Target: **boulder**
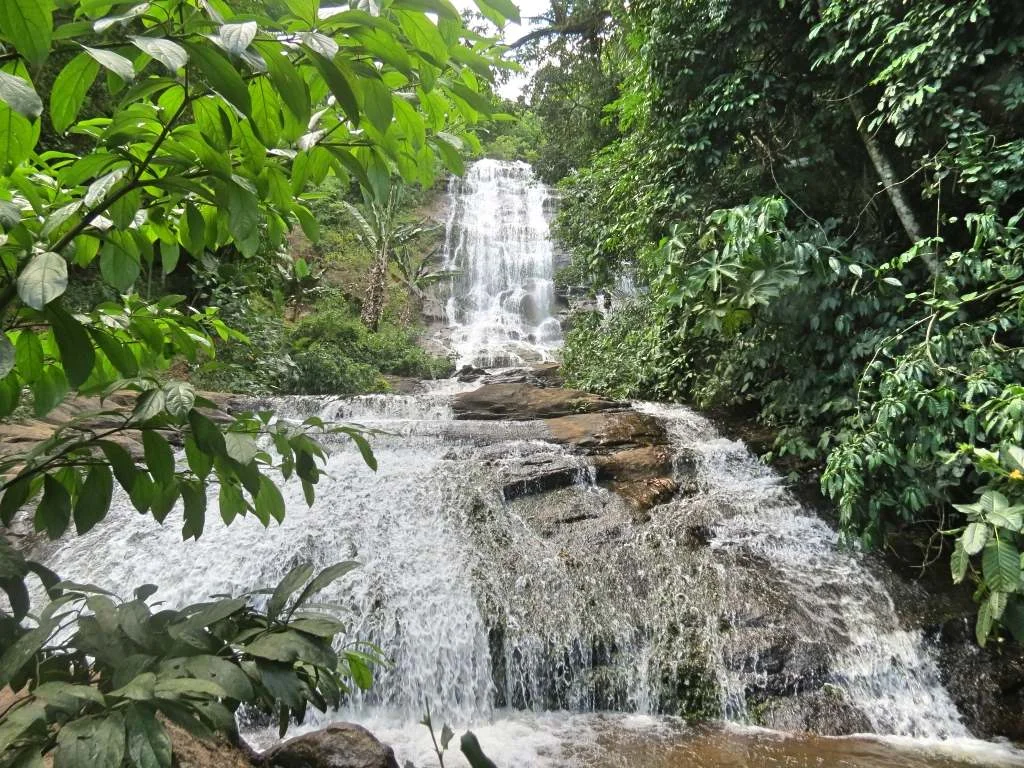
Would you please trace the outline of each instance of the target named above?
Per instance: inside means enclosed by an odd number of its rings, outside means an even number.
[[[531,420],[567,417],[573,414],[590,414],[603,411],[623,410],[625,404],[579,390],[535,387],[524,383],[506,383],[502,384],[488,384],[474,390],[456,395],[452,403],[455,419],[474,420]]]
[[[322,729],[291,739],[264,752],[259,764],[268,768],[399,768],[391,747],[380,742],[367,730],[359,725],[341,722],[329,725]]]
[[[572,445],[585,450],[591,450],[666,445],[668,441],[664,426],[656,417],[631,410],[618,410],[610,412],[587,412],[547,419],[546,423],[552,439],[556,443]],[[618,406],[614,401],[602,401],[606,402]]]
[[[482,378],[482,384],[525,384],[543,388],[560,387],[564,384],[560,374],[560,363],[548,362],[550,363],[541,363],[528,368],[513,368],[491,375]]]
[[[507,467],[503,471],[503,496],[506,501],[525,496],[574,485],[579,478],[580,468],[578,464],[558,455],[539,455],[528,457],[520,463]]]

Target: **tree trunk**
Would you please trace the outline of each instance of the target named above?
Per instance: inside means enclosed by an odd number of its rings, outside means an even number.
[[[383,313],[385,300],[388,259],[387,251],[382,248],[377,253],[370,275],[370,280],[364,300],[361,313],[361,320],[369,328],[374,331],[378,329]]]

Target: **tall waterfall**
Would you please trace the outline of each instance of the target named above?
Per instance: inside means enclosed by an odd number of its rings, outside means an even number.
[[[437,721],[474,729],[500,768],[655,766],[855,765],[894,768],[1020,764],[1010,750],[969,741],[921,633],[902,626],[887,592],[856,553],[840,549],[835,533],[789,494],[779,477],[685,406],[635,405],[665,422],[682,492],[640,520],[621,498],[595,485],[589,460],[549,441],[543,423],[453,420],[451,395],[474,384],[435,382],[424,394],[278,398],[272,404],[280,418],[354,422],[381,430],[372,439],[380,470],[370,471],[345,437],[330,437],[331,454],[312,509],[306,507],[299,486],[286,484],[287,518],[267,531],[250,516],[225,527],[210,525],[199,542],[180,541],[177,509],[162,528],[118,496],[107,519],[86,536],[68,538],[40,554],[63,578],[96,583],[126,595],[143,582],[161,585],[156,598],[174,604],[271,585],[300,560],[322,565],[355,557],[363,566],[324,592],[321,607],[340,616],[351,638],[374,642],[389,659],[368,695],[353,697],[343,713],[311,714],[299,731],[339,718],[363,722],[420,768],[433,764],[429,738],[418,722],[428,703]],[[457,310],[459,355],[477,363],[543,358],[557,349],[558,325],[550,316],[551,259],[543,213],[545,191],[522,165],[484,161],[452,188],[449,260],[463,270]],[[692,725],[661,714],[696,713],[741,723],[772,716],[778,725],[842,717],[855,730],[914,737],[912,753],[871,742],[781,739],[776,733]],[[579,469],[572,486],[506,501],[503,478],[543,459],[564,462]],[[271,742],[275,734],[250,726],[245,735],[259,745]],[[216,520],[217,492],[213,491],[207,518]],[[458,755],[448,755],[446,765],[462,766]]]
[[[455,273],[452,293],[446,308],[449,323],[454,330],[453,343],[460,365],[511,366],[551,359],[561,343],[561,327],[552,314],[554,303],[552,253],[545,208],[550,196],[546,187],[536,180],[528,164],[482,160],[472,164],[463,179],[453,178],[450,188],[451,205],[446,230],[443,267]]]

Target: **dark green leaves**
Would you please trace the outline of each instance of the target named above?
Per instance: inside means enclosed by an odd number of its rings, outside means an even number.
[[[983,574],[987,585],[993,590],[1005,592],[1012,592],[1016,590],[1021,578],[1020,554],[1014,545],[1004,540],[996,540],[988,543],[985,547],[982,558]]]
[[[247,87],[232,63],[217,49],[208,45],[186,44],[189,55],[214,90],[234,105],[245,115],[251,115],[252,107]]]
[[[268,616],[273,619],[277,617],[283,609],[288,599],[309,579],[313,572],[313,567],[308,564],[300,564],[287,573],[275,590],[269,602],[267,610]]]
[[[125,724],[123,715],[118,711],[110,711],[105,714],[73,720],[59,730],[57,741],[58,748],[54,762],[54,768],[121,768],[125,753]]]
[[[146,464],[154,479],[160,484],[167,485],[172,481],[175,467],[173,453],[166,439],[158,431],[148,429],[143,431],[143,442]]]
[[[360,113],[359,104],[356,93],[345,74],[331,61],[315,51],[308,50],[309,57],[318,70],[353,126],[358,128],[360,121]],[[366,83],[373,79],[368,78]],[[390,92],[387,97],[390,101]]]
[[[95,361],[95,355],[90,335],[78,321],[59,306],[51,305],[46,309],[61,356],[61,361],[70,386],[76,389],[91,375]]]
[[[170,739],[163,726],[150,709],[139,706],[130,706],[125,711],[125,721],[127,732],[127,747],[128,757],[136,768],[172,768],[172,749]]]
[[[105,464],[96,464],[90,468],[80,494],[75,505],[74,516],[77,534],[81,535],[89,531],[101,520],[106,516],[110,506],[113,488],[113,479],[110,467]]]

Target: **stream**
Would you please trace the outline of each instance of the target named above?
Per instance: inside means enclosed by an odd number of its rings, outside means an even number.
[[[96,530],[49,546],[45,563],[65,577],[126,593],[143,582],[160,584],[156,599],[178,604],[273,584],[300,560],[322,566],[355,557],[363,566],[324,593],[320,607],[345,621],[350,637],[377,643],[393,663],[378,670],[374,687],[338,713],[311,713],[289,736],[341,719],[362,723],[418,768],[435,765],[428,732],[418,723],[428,703],[436,722],[474,731],[499,768],[587,767],[854,766],[894,768],[1024,765],[1024,756],[1010,745],[973,739],[941,681],[934,653],[921,630],[902,623],[888,591],[859,553],[841,549],[836,532],[793,497],[779,476],[689,407],[645,403],[632,406],[665,424],[680,493],[640,517],[620,497],[597,484],[590,459],[551,441],[540,421],[479,421],[453,418],[452,396],[481,384],[454,380],[424,383],[421,394],[275,398],[269,403],[283,419],[321,418],[379,430],[372,440],[380,469],[373,473],[344,436],[327,438],[332,452],[313,507],[307,509],[298,486],[286,485],[287,518],[267,531],[252,517],[209,529],[198,542],[181,542],[178,525],[156,526],[121,497]],[[563,332],[555,313],[552,246],[548,238],[549,194],[524,164],[483,160],[471,166],[465,179],[453,181],[444,259],[453,276],[448,311],[453,351],[460,363],[494,369],[555,359]],[[574,484],[507,500],[504,479],[543,460],[574,466]],[[277,730],[244,723],[244,737],[260,748],[274,743]],[[457,753],[447,755],[446,766],[466,766]]]

